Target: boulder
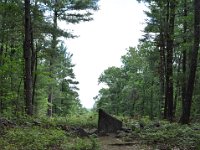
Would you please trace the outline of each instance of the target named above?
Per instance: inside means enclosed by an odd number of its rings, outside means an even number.
[[[98,127],[98,132],[101,133],[103,132],[108,133],[116,133],[117,131],[122,129],[122,121],[121,121],[105,112],[103,109],[99,109]]]

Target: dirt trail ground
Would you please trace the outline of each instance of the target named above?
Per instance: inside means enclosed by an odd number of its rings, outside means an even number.
[[[151,150],[151,148],[149,146],[140,144],[138,141],[135,141],[125,142],[121,139],[115,137],[115,135],[108,135],[110,136],[105,136],[99,137],[100,145],[100,150]]]

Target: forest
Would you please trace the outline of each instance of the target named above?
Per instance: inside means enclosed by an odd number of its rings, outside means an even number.
[[[41,150],[45,149],[52,150],[99,150],[142,149],[187,149],[196,150],[200,149],[200,73],[199,65],[200,23],[200,0],[136,0],[140,3],[144,3],[149,9],[144,12],[147,18],[143,36],[139,40],[139,44],[135,47],[126,48],[126,54],[121,57],[122,67],[112,66],[104,70],[98,79],[99,84],[105,84],[94,98],[95,104],[91,110],[84,108],[79,100],[78,87],[79,82],[74,74],[73,54],[68,51],[65,39],[79,38],[68,30],[60,27],[60,21],[69,24],[76,24],[93,20],[93,13],[99,10],[98,0],[0,0],[0,7],[0,150]],[[123,123],[123,127],[114,133],[98,131],[100,114],[98,110],[103,110],[114,118]]]

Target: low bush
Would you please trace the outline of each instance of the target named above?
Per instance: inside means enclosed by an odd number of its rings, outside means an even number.
[[[150,144],[155,146],[155,148],[170,149],[177,147],[181,149],[199,149],[200,147],[200,124],[188,125],[181,125],[177,123],[171,123],[164,121],[162,122],[152,122],[148,124],[145,124],[144,128],[137,128],[137,130],[133,130],[134,134],[137,134],[140,139],[146,143]]]
[[[15,128],[7,129],[7,131],[0,139],[0,145],[1,149],[10,150],[28,150],[47,149],[52,147],[53,146],[59,146],[61,142],[67,140],[67,138],[64,132],[60,130],[54,129],[46,129],[38,127],[17,127]]]
[[[1,150],[53,150],[54,149],[59,150],[94,150],[98,149],[98,145],[96,139],[92,137],[88,138],[80,138],[76,136],[72,135],[71,136],[67,135],[64,131],[58,129],[52,128],[44,129],[46,128],[36,127],[26,127],[24,128],[20,127],[16,127],[18,128],[14,128],[6,129],[7,130],[4,135],[0,137],[0,146]]]
[[[77,127],[86,128],[92,128],[96,127],[97,123],[97,118],[96,114],[91,113],[89,114],[85,114],[80,116],[78,115],[73,115],[65,117],[56,117],[48,118],[46,117],[42,118],[26,117],[12,118],[10,121],[15,125],[11,126],[1,126],[0,149],[3,150],[45,150],[45,149],[49,150],[53,149],[60,150],[94,150],[98,149],[98,145],[97,140],[93,137],[89,137],[83,138],[79,137],[68,130],[64,130],[60,127],[63,125],[75,128]]]
[[[88,113],[81,115],[70,115],[66,117],[66,120],[67,124],[68,124],[72,126],[76,126],[84,128],[97,128],[97,126],[98,118],[97,113],[93,113],[91,112],[92,113]]]

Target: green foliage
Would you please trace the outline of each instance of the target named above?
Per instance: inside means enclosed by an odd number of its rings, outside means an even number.
[[[191,82],[187,82],[190,66],[191,56],[195,53],[191,52],[194,39],[194,24],[190,22],[194,22],[194,7],[192,1],[178,0],[180,1],[172,0],[168,1],[158,0],[137,0],[140,2],[146,2],[149,9],[145,12],[148,18],[146,21],[146,26],[144,30],[145,33],[140,40],[140,42],[136,48],[130,47],[127,49],[127,53],[121,57],[122,67],[110,67],[101,74],[99,78],[99,82],[107,85],[107,86],[99,90],[99,94],[95,97],[96,103],[95,107],[104,109],[108,112],[116,115],[143,116],[148,116],[152,119],[157,118],[169,118],[166,116],[170,111],[170,118],[180,118],[181,115],[185,116],[187,111],[183,112],[187,107],[182,107],[185,103],[184,96],[186,92],[186,85],[190,85]],[[192,119],[199,120],[200,105],[199,102],[199,92],[200,88],[199,84],[199,70],[197,67],[193,97],[191,112]],[[171,98],[169,98],[170,94],[171,93]],[[189,87],[188,90],[192,90]],[[171,92],[165,92],[169,90]],[[173,17],[175,17],[173,22]]]
[[[98,117],[96,113],[85,113],[87,114],[75,115],[70,115],[66,116],[66,120],[67,124],[68,124],[72,126],[74,126],[86,128],[95,128],[97,127]]]
[[[144,126],[148,125],[151,121],[149,117],[150,116],[145,116],[139,119],[139,123],[143,125]]]
[[[51,149],[72,150],[94,150],[98,149],[98,145],[96,140],[92,137],[88,138],[84,138],[74,137],[73,136],[69,137],[64,131],[58,129],[52,128],[47,129],[39,127],[24,127],[26,128],[20,127],[19,127],[11,129],[7,129],[6,133],[4,133],[4,135],[0,137],[0,146],[2,150],[17,150],[21,149],[26,150],[35,150],[42,149],[40,150],[46,149],[51,150]]]
[[[15,150],[20,149],[28,150],[29,149],[35,149],[33,150],[40,149],[51,149],[51,147],[55,146],[59,146],[59,144],[63,141],[67,141],[67,139],[64,132],[56,129],[50,129],[50,130],[37,127],[33,127],[19,128],[20,127],[17,128],[9,129],[6,134],[2,136],[0,142],[1,140],[0,146],[1,148],[6,150],[11,149]]]
[[[33,118],[28,116],[26,117],[13,118],[9,121],[15,124],[13,126],[1,127],[0,146],[2,150],[16,150],[20,149],[27,150],[49,149],[49,150],[53,149],[68,150],[97,150],[99,146],[96,138],[92,136],[84,138],[80,137],[73,133],[73,131],[62,129],[61,126],[67,126],[72,128],[81,127],[88,128],[92,128],[96,127],[96,114],[86,114],[81,117],[79,116],[61,117],[49,118],[45,117],[41,118]]]
[[[177,147],[177,148],[186,149],[198,149],[200,145],[200,126],[199,124],[195,124],[190,126],[186,125],[182,125],[175,123],[171,123],[164,121],[157,122],[153,121],[152,123],[152,121],[147,124],[144,125],[144,128],[137,128],[136,130],[132,131],[139,136],[138,137],[146,143],[150,144],[155,146],[155,148],[160,148],[171,149]]]
[[[33,100],[34,114],[40,116],[45,116],[47,113],[48,106],[52,106],[55,114],[64,116],[67,114],[78,111],[82,109],[78,96],[77,82],[73,71],[72,57],[73,55],[68,52],[61,38],[72,38],[77,37],[66,30],[59,27],[57,22],[59,21],[67,23],[78,23],[81,21],[90,21],[92,18],[92,12],[98,9],[98,0],[67,0],[53,1],[39,0],[41,1],[30,2],[30,10],[31,14],[30,18],[31,34],[31,48],[32,54],[31,69],[33,86],[30,87],[34,95],[32,96]],[[24,5],[23,1],[2,1],[0,4],[0,86],[0,113],[9,116],[24,113],[24,76],[24,62],[23,58],[24,30]],[[48,97],[51,93],[53,96],[52,104],[48,103]],[[55,13],[54,17],[51,16]]]
[[[56,127],[59,125],[65,125],[74,127],[89,128],[95,128],[97,127],[98,117],[97,113],[91,112],[86,112],[88,113],[80,114],[76,114],[74,115],[70,114],[64,117],[57,116],[49,118],[45,116],[43,117],[37,118],[39,117],[34,118],[26,116],[12,117],[9,119],[11,120],[16,124],[20,125],[31,126],[39,124],[40,126],[49,128],[50,127]]]
[[[121,115],[138,116],[136,115],[145,116],[150,116],[152,120],[154,117],[158,117],[160,114],[159,105],[161,105],[159,101],[159,95],[155,94],[159,91],[157,80],[158,81],[157,72],[153,72],[156,68],[156,61],[154,60],[158,58],[157,53],[153,51],[155,46],[149,42],[145,42],[138,46],[138,48],[134,48],[130,47],[127,51],[126,55],[122,56],[122,61],[123,65],[119,68],[115,67],[111,67],[104,71],[99,78],[99,82],[107,85],[109,87],[103,88],[99,91],[99,94],[96,98],[95,96],[97,108],[102,108],[111,113],[117,115]]]
[[[73,127],[90,128],[96,128],[97,126],[97,114],[87,113],[89,114],[73,115],[68,115],[65,117],[58,117],[60,116],[50,118],[46,117],[43,117],[39,119],[32,119],[28,121],[29,123],[34,124],[35,121],[41,123],[41,126],[48,127],[56,127],[58,125],[65,125]],[[21,122],[23,122],[22,120]]]
[[[77,137],[77,138],[70,139],[70,141],[68,141],[68,144],[61,145],[63,146],[61,147],[65,150],[98,150],[99,148],[99,147],[95,138],[92,138],[92,137],[88,139],[86,137],[85,139]]]
[[[195,123],[190,125],[183,125],[176,123],[171,123],[165,120],[152,120],[147,116],[139,118],[133,118],[125,116],[120,118],[123,120],[124,127],[132,129],[132,132],[133,140],[137,140],[141,141],[141,143],[150,145],[154,147],[154,149],[199,149],[200,147],[200,125],[199,123]]]

